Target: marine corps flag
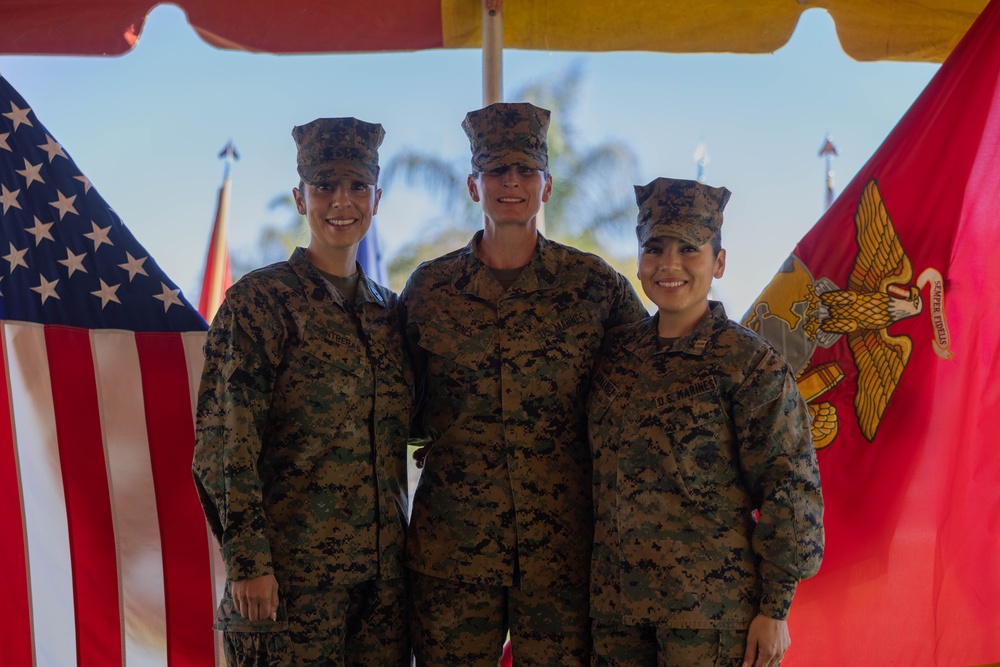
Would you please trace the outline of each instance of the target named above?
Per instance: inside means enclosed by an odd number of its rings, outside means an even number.
[[[901,121],[822,218],[802,240],[743,320],[782,350],[797,373],[799,386],[810,408],[826,506],[827,551],[819,575],[800,584],[789,621],[793,642],[784,665],[860,665],[969,666],[1000,662],[1000,456],[995,431],[1000,415],[1000,290],[996,269],[1000,246],[1000,0],[993,0]]]

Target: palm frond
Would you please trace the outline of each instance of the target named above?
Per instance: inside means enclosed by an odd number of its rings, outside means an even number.
[[[383,171],[384,190],[389,190],[402,181],[406,186],[424,190],[433,196],[440,197],[449,217],[460,222],[466,226],[478,220],[478,208],[469,196],[466,183],[468,172],[454,163],[432,155],[412,150],[405,150],[392,158]]]
[[[282,194],[276,195],[267,205],[268,210],[285,209],[295,212],[297,209],[294,198],[290,191]]]
[[[395,155],[386,166],[382,173],[384,189],[389,190],[402,179],[406,186],[424,188],[433,193],[451,197],[464,190],[467,173],[458,169],[454,163],[432,155],[409,149]]]

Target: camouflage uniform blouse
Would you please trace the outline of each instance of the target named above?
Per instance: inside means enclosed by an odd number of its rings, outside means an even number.
[[[810,435],[808,411],[786,362],[761,338],[727,318],[722,304],[711,301],[711,312],[690,335],[677,339],[669,350],[657,349],[657,316],[610,333],[588,399],[589,431],[594,462],[595,537],[591,581],[591,616],[631,624],[646,620],[676,628],[745,629],[758,611],[771,618],[785,619],[799,580],[816,574],[823,553],[822,503],[816,458]]]
[[[309,262],[300,247],[289,260],[250,273],[230,288],[209,332],[197,411],[197,440],[193,467],[197,489],[211,528],[219,540],[228,576],[235,580],[275,573],[280,583],[349,585],[370,579],[401,577],[407,509],[405,459],[412,394],[412,372],[405,358],[396,295],[361,275],[354,308],[346,308],[341,296]]]
[[[594,360],[607,329],[647,316],[631,285],[598,257],[539,237],[533,259],[506,293],[475,253],[481,231],[467,247],[417,267],[402,295],[407,317],[406,329],[418,376],[419,427],[437,439],[429,450],[414,498],[408,545],[408,566],[419,572],[453,580],[510,586],[515,582],[535,586],[587,585],[592,529],[591,474],[584,405]]]

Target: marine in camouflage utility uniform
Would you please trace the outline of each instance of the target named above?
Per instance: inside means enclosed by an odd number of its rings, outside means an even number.
[[[810,435],[808,411],[788,365],[766,341],[728,318],[721,303],[708,301],[707,312],[691,332],[670,342],[659,340],[658,326],[663,310],[648,319],[616,329],[608,335],[588,398],[588,430],[594,461],[595,532],[591,578],[591,608],[598,665],[741,665],[749,626],[756,615],[785,620],[799,580],[817,573],[823,552],[822,502],[816,458]],[[640,244],[656,234],[680,236],[695,225],[684,205],[703,210],[706,201],[691,202],[690,187],[698,197],[710,189],[687,180],[656,184],[662,201],[648,200],[640,190]],[[717,233],[728,191],[724,192],[717,217],[692,236],[691,244],[700,246]],[[664,188],[680,183],[681,193],[664,192]]]
[[[209,332],[197,413],[197,442],[193,467],[198,492],[210,526],[219,541],[227,573],[227,590],[216,617],[216,628],[224,631],[229,665],[274,665],[409,664],[403,560],[408,506],[405,461],[412,396],[412,371],[406,358],[396,295],[366,277],[360,267],[355,298],[350,302],[298,248],[288,260],[251,272],[230,288]],[[230,592],[234,582],[271,574],[277,579],[280,599],[275,619],[250,620],[237,612]],[[332,119],[335,130],[354,119]],[[303,127],[314,131],[330,118]]]
[[[594,359],[607,329],[647,315],[630,284],[600,258],[537,236],[534,253],[515,281],[506,290],[480,256],[481,230],[466,247],[419,266],[401,295],[406,312],[406,329],[418,381],[418,427],[433,440],[423,455],[423,471],[415,493],[408,542],[408,567],[420,574],[414,587],[414,644],[419,664],[496,664],[503,635],[492,645],[501,624],[510,621],[514,660],[519,664],[578,664],[588,661],[586,599],[592,529],[591,467],[586,438],[585,398]],[[518,163],[542,170],[548,165],[540,159],[549,112],[527,105],[498,105],[471,114],[465,125],[473,150],[476,171]],[[499,607],[507,591],[581,591],[561,599],[565,612],[552,630],[506,609],[485,611],[460,595],[465,585],[489,587]],[[482,621],[477,630],[463,624],[452,653],[440,653],[434,643],[448,630],[427,630],[453,608],[455,617],[472,616]],[[529,652],[526,633],[583,635],[582,655],[571,655],[558,644],[539,651],[550,660]],[[544,111],[541,131],[536,122]]]

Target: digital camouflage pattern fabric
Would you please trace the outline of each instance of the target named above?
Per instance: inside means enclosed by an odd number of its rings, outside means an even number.
[[[509,638],[520,664],[561,666],[588,664],[591,646],[589,628],[588,600],[589,592],[587,585],[570,588],[510,588],[450,581],[410,571],[412,602],[416,608],[411,616],[414,651],[418,665],[445,666],[496,665],[498,651],[507,637],[505,619],[526,618],[528,622],[512,623],[509,629]],[[448,618],[447,624],[423,623],[428,618]]]
[[[594,652],[591,667],[632,667],[636,666],[677,667],[742,667],[747,635],[746,630],[726,630],[675,628],[649,623],[626,625],[619,623],[606,623],[595,619],[592,629]]]
[[[591,616],[627,624],[650,622],[676,628],[745,629],[756,614],[785,620],[799,580],[816,574],[823,554],[822,501],[818,469],[809,429],[809,414],[786,362],[762,338],[728,319],[721,303],[710,302],[711,312],[690,335],[676,339],[670,349],[657,349],[657,315],[611,332],[607,339],[588,398],[589,432],[594,464],[595,533],[591,579]]]
[[[300,247],[288,260],[250,273],[231,287],[210,328],[205,348],[206,358],[197,407],[197,438],[193,466],[195,482],[208,522],[220,545],[230,581],[275,574],[281,593],[327,586],[350,586],[369,580],[402,578],[407,509],[406,444],[412,400],[412,371],[406,359],[396,295],[361,275],[355,302],[349,305],[309,262]],[[299,612],[288,608],[290,620]]]
[[[293,128],[292,135],[297,147],[297,168],[299,176],[306,182],[314,185],[327,182],[336,174],[348,175],[370,185],[377,185],[379,172],[378,150],[384,138],[384,128],[379,124],[375,124],[348,117],[344,118],[322,118]]]
[[[495,103],[467,114],[462,126],[470,142],[473,171],[481,173],[495,168],[516,164],[544,171],[548,171],[548,159],[546,139],[551,112],[528,103]]]
[[[636,231],[640,247],[649,239],[658,236],[672,236],[697,246],[703,245],[718,233],[723,223],[723,211],[731,195],[730,191],[723,187],[711,187],[697,181],[659,177],[644,186],[635,186],[636,201],[639,208]]]
[[[419,266],[401,296],[407,314],[406,330],[418,378],[417,431],[434,439],[424,458],[423,471],[414,496],[407,556],[409,568],[440,578],[502,586],[547,587],[587,585],[592,532],[591,466],[586,437],[585,399],[594,360],[607,329],[647,316],[632,286],[600,258],[539,237],[534,256],[507,292],[475,253],[481,231],[466,247]]]

